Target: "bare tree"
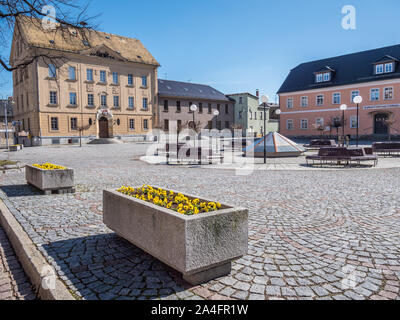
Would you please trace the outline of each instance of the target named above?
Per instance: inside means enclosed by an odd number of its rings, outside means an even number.
[[[20,23],[21,19],[26,19],[34,26],[41,30],[44,21],[49,21],[54,24],[56,33],[60,33],[65,40],[72,37],[71,30],[72,29],[91,45],[87,38],[87,30],[93,28],[91,22],[95,17],[89,18],[87,14],[88,4],[80,5],[72,0],[0,0],[0,45],[5,49],[8,45],[14,29],[17,34],[21,34],[21,27]],[[9,59],[0,55],[0,70],[12,71],[18,69],[22,69],[33,62],[40,57],[47,59],[47,61],[58,60],[61,58],[59,53],[51,50],[31,50],[29,54],[25,54],[23,58],[19,59],[11,64]],[[25,40],[21,37],[20,41],[25,42]],[[27,43],[23,44],[28,47]]]
[[[394,127],[397,122],[397,121],[392,113],[391,117],[384,120],[384,124],[387,126],[388,130],[388,140],[391,141],[392,131],[396,131],[397,133],[400,132],[396,129]]]

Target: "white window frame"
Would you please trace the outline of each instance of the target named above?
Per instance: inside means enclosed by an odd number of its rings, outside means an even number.
[[[353,101],[355,97],[360,95],[360,91],[358,90],[353,90],[352,92],[351,90],[350,100],[351,98],[351,103],[355,103]]]
[[[324,104],[324,95],[322,94],[320,94],[316,96],[316,105],[319,106],[323,106]],[[322,97],[322,103],[318,103],[318,98],[321,97]]]
[[[303,130],[308,130],[308,119],[300,119],[300,129]],[[303,121],[305,122],[307,126],[306,127],[305,129],[303,126]]]
[[[329,72],[325,73],[323,75],[323,82],[329,82],[331,79],[331,73]]]
[[[324,126],[324,118],[319,117],[321,118],[316,118],[315,121],[316,128],[318,128],[320,126]]]
[[[384,72],[387,73],[392,73],[394,70],[394,63],[392,62],[388,63],[385,63],[384,68]],[[390,65],[390,69],[388,68]]]
[[[294,99],[292,98],[287,98],[287,109],[292,109],[294,106]]]
[[[128,85],[133,86],[133,74],[128,74]]]
[[[148,86],[147,75],[143,75],[142,78],[142,87],[147,87]]]
[[[103,94],[100,96],[100,105],[103,107],[107,107],[107,95]]]
[[[142,101],[142,109],[144,110],[148,110],[148,98],[143,98]]]
[[[49,78],[56,78],[57,76],[57,69],[55,65],[53,64],[49,64],[48,67],[49,74]],[[22,75],[21,78],[22,80]]]
[[[293,119],[289,119],[287,120],[286,121],[286,129],[289,130],[294,130],[294,123]],[[290,129],[289,124],[291,124],[291,128]]]
[[[49,103],[53,105],[57,105],[58,103],[58,95],[57,91],[50,91],[49,96]]]
[[[113,84],[118,85],[119,83],[119,74],[117,72],[113,72],[112,75],[113,80]]]
[[[394,99],[394,87],[385,87],[384,90],[383,97],[385,101],[389,101]],[[386,93],[387,89],[391,89],[392,97],[390,98],[386,98]]]
[[[148,119],[143,119],[143,130],[148,130],[149,129],[148,124]]]
[[[78,105],[77,104],[77,93],[75,92],[70,92],[69,95],[69,105],[74,106]]]
[[[70,120],[70,127],[71,131],[77,131],[78,129],[78,118],[76,117],[71,117]],[[73,122],[75,122],[74,125],[73,127]]]
[[[332,99],[332,103],[335,104],[341,104],[341,93],[339,92],[335,92],[334,94],[333,92]],[[335,97],[338,97],[339,98],[338,102],[335,102]]]
[[[306,108],[304,107],[308,107],[308,96],[302,96],[301,99],[301,107]]]
[[[114,95],[113,98],[113,104],[114,108],[119,108],[120,106],[120,97],[118,95]]]
[[[352,129],[356,129],[357,127],[357,117],[358,116],[354,115],[350,117],[350,128]],[[359,122],[358,120],[358,124],[359,126]]]
[[[69,80],[77,80],[76,75],[76,67],[72,66],[69,66],[68,70],[68,74]],[[73,77],[70,76],[73,75]]]
[[[131,96],[129,97],[128,98],[128,108],[130,109],[134,109],[134,98],[135,97]]]
[[[374,88],[370,89],[370,101],[379,101],[380,99],[380,88]],[[375,92],[377,92],[378,96],[377,94],[377,98],[373,98],[373,92],[377,93]]]
[[[100,83],[106,83],[107,81],[107,72],[104,70],[100,70],[100,76],[99,74],[100,79]]]
[[[323,82],[323,74],[321,73],[317,74],[316,75],[316,83],[320,83]]]
[[[129,129],[131,130],[135,130],[135,120],[134,118],[130,118],[129,121]]]
[[[87,81],[93,81],[93,69],[89,68],[85,71],[87,71],[86,78]]]
[[[94,94],[88,94],[87,99],[88,97],[88,106],[94,106]]]
[[[383,74],[384,72],[384,64],[377,64],[375,67],[375,74]]]

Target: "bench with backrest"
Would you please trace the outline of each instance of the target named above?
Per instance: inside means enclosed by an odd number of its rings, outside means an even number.
[[[311,139],[310,144],[303,146],[309,149],[319,149],[325,147],[336,147],[337,145],[335,141],[333,140],[319,139],[315,139],[317,140],[312,140]]]
[[[377,154],[386,155],[400,154],[400,142],[374,142],[372,146],[373,152]]]
[[[165,153],[167,158],[167,162],[174,161],[179,162],[186,161],[190,161],[188,162],[194,161],[198,163],[201,161],[205,161],[211,164],[218,160],[219,164],[223,162],[224,157],[222,154],[214,153],[212,149],[207,147],[191,147],[185,143],[172,144],[168,143],[166,144]],[[182,154],[181,149],[185,154],[184,158],[179,156]],[[192,152],[194,153],[192,156]]]
[[[369,154],[371,151],[366,148],[356,148],[334,147],[330,147],[326,148],[321,148],[318,153],[318,155],[306,156],[307,165],[309,165],[311,161],[314,165],[316,161],[321,165],[330,163],[331,164],[343,164],[341,163],[349,164],[355,162],[358,164],[365,161],[373,161],[374,166],[376,166],[378,162],[378,157],[374,155]]]

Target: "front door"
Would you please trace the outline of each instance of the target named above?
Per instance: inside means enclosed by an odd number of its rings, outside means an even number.
[[[388,134],[388,124],[387,126],[388,115],[383,113],[379,113],[374,116],[374,133],[377,134]]]
[[[105,117],[103,117],[99,119],[99,138],[109,138],[109,134],[108,121]]]

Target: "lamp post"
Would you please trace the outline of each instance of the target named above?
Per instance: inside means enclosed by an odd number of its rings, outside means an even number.
[[[193,114],[193,131],[194,129],[195,133],[197,133],[195,129],[196,129],[195,120],[195,111],[197,110],[197,106],[194,104],[193,103],[190,107],[190,110]],[[197,150],[196,149],[196,140],[197,138],[195,134],[194,143],[194,152],[198,151]],[[197,159],[198,157],[198,152],[197,153]]]
[[[281,110],[279,109],[277,109],[276,112],[275,112],[278,117],[278,133],[280,133],[280,120]]]
[[[10,100],[7,100],[7,102],[4,101],[4,105],[5,119],[5,133],[6,143],[6,147],[7,151],[9,149],[8,134],[8,120],[7,116],[8,110],[8,104]]]
[[[342,134],[344,140],[345,130],[345,111],[347,110],[347,106],[346,104],[342,104],[340,107],[340,109],[342,112]]]
[[[359,145],[359,104],[361,104],[363,100],[364,99],[360,96],[355,96],[357,97],[354,97],[353,101],[357,106],[357,129],[356,133],[357,139],[356,137],[357,144],[357,148]]]
[[[263,95],[261,98],[261,100],[263,103],[264,125],[263,130],[264,148],[264,164],[266,164],[267,151],[266,148],[266,114],[267,104],[269,100],[269,98],[267,95]]]

